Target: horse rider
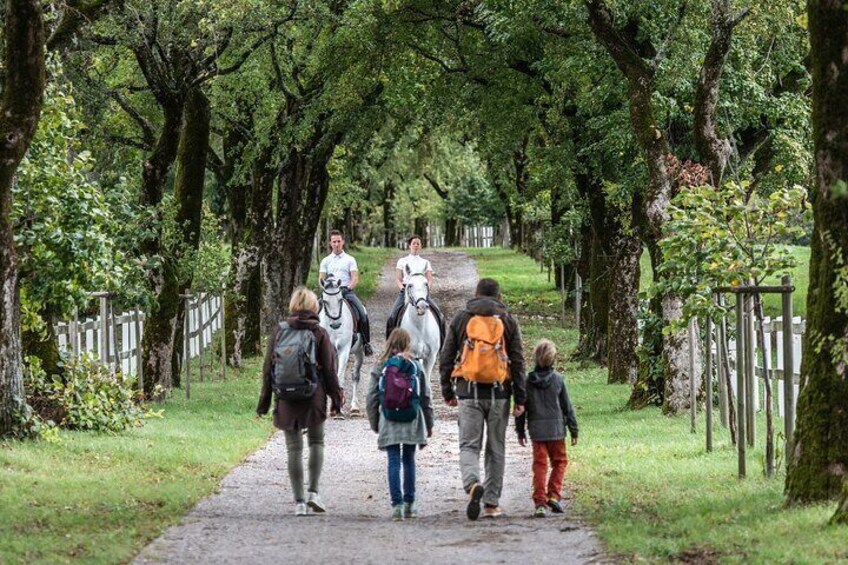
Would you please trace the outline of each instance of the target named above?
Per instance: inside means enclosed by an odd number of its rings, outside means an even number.
[[[419,255],[422,245],[420,236],[414,234],[407,239],[410,254],[399,259],[396,268],[396,283],[399,289],[399,293],[387,320],[386,333],[387,337],[395,327],[399,325],[405,302],[405,289],[412,275],[423,273],[427,279],[428,287],[432,287],[432,268],[430,262]],[[435,316],[440,329],[441,343],[444,343],[445,331],[445,321],[442,313],[432,297],[428,295],[428,303]]]
[[[331,230],[329,242],[332,252],[321,261],[319,272],[319,282],[323,285],[324,280],[330,275],[340,282],[343,297],[351,304],[358,314],[359,321],[358,328],[362,341],[363,352],[367,355],[371,355],[373,351],[370,341],[370,325],[366,309],[354,291],[359,282],[359,274],[356,259],[344,251],[345,240],[343,234],[338,230]]]

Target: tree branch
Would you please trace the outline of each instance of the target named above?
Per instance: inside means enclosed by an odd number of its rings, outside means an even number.
[[[56,26],[47,41],[46,46],[49,51],[64,49],[83,26],[92,22],[111,0],[93,0],[86,2],[79,0],[67,0],[65,9],[62,13]]]
[[[447,191],[444,190],[434,177],[433,178],[430,174],[425,172],[423,175],[426,180],[427,180],[434,190],[443,200],[447,201],[449,196]]]

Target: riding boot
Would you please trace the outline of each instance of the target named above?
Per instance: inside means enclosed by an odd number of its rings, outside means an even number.
[[[400,290],[397,298],[388,317],[386,327],[386,340],[394,328],[398,327],[400,314],[404,304],[405,294],[404,290]]]
[[[366,356],[369,356],[373,354],[373,349],[370,342],[370,322],[367,313],[360,322],[360,326],[359,328],[363,343],[363,351]]]

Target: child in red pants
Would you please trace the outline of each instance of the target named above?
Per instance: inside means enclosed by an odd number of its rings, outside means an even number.
[[[566,426],[571,436],[571,446],[577,445],[578,427],[575,414],[562,376],[553,369],[557,352],[552,341],[542,339],[534,350],[535,370],[528,374],[525,413],[515,419],[520,446],[526,446],[525,423],[528,429],[533,448],[533,497],[536,517],[545,517],[547,507],[554,513],[563,513],[561,501],[563,480],[568,462],[565,440]],[[551,466],[551,472],[548,478],[549,461]]]

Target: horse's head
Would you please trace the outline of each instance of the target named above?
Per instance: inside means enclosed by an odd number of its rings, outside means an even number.
[[[321,282],[322,290],[322,295],[321,299],[323,311],[332,320],[336,320],[341,316],[341,312],[343,300],[341,281],[333,276],[332,274],[328,274],[326,278]]]
[[[416,311],[419,316],[425,315],[430,308],[428,300],[429,296],[429,287],[427,279],[424,273],[416,273],[410,275],[406,286],[406,294],[408,303],[416,308]]]

